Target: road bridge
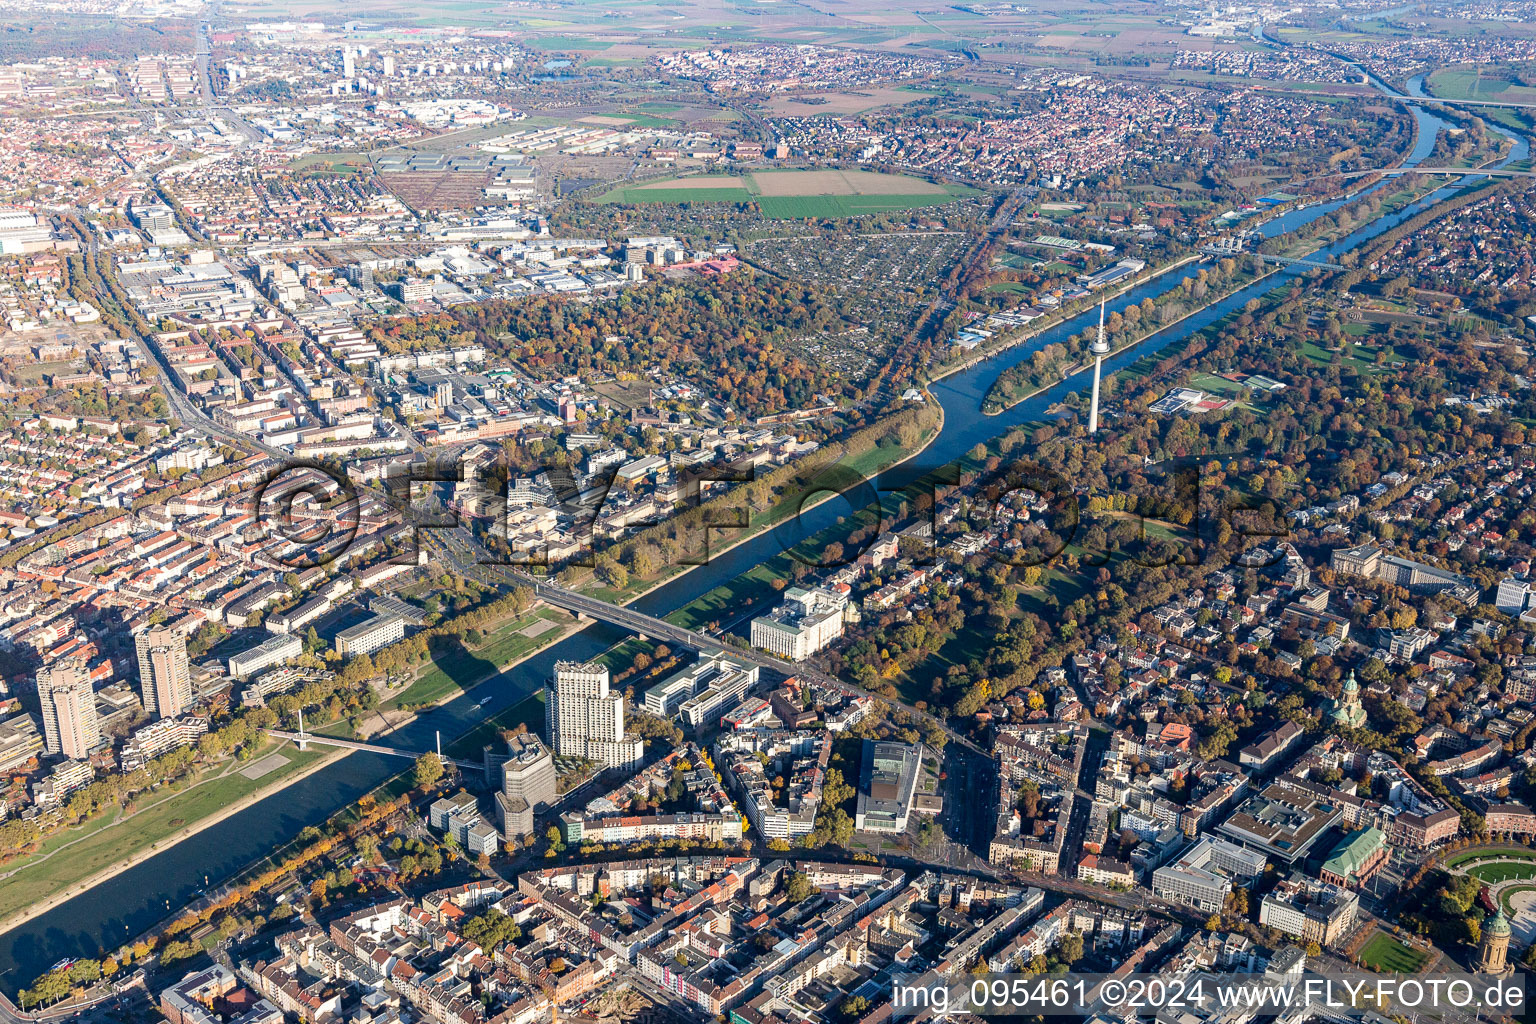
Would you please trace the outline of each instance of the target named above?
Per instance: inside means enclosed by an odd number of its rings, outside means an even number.
[[[814,667],[786,660],[763,651],[732,646],[706,634],[691,630],[632,609],[596,599],[532,577],[523,577],[522,582],[532,586],[537,596],[547,603],[650,638],[662,639],[698,650],[728,650],[732,658],[750,664],[787,673],[834,688],[870,697],[901,709],[944,732],[948,739],[984,756],[992,756],[936,716],[893,698],[856,687]]]
[[[1215,257],[1256,257],[1265,262],[1286,266],[1294,266],[1313,269],[1336,270],[1345,269],[1340,264],[1302,258],[1294,258],[1261,252],[1238,249],[1231,249],[1214,245],[1206,245],[1199,250],[1202,254]]]
[[[1536,170],[1529,170],[1501,168],[1409,166],[1348,171],[1317,175],[1293,180],[1286,184],[1293,185],[1316,180],[1333,179],[1352,179],[1375,175],[1388,176],[1397,176],[1414,174],[1431,175],[1502,177],[1517,178],[1536,178]]]

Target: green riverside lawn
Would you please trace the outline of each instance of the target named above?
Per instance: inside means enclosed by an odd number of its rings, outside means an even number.
[[[0,868],[0,920],[32,907],[125,859],[147,851],[184,827],[193,826],[240,800],[295,775],[327,756],[327,750],[299,751],[285,741],[267,741],[248,761],[223,761],[199,771],[192,779],[153,793],[144,794],[134,802],[135,811],[125,816],[120,812],[101,815],[79,827],[61,830],[44,841],[37,852],[12,860]],[[288,759],[285,764],[256,778],[247,778],[240,770],[275,752]]]

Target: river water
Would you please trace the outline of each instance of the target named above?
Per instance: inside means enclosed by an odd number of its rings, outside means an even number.
[[[0,985],[11,994],[64,957],[97,956],[148,928],[211,882],[215,884],[378,785],[401,768],[403,761],[357,751],[0,936]],[[880,489],[898,489],[923,473],[1020,424],[1047,418],[1046,410],[1074,391],[1090,386],[1091,376],[1081,373],[996,416],[983,416],[980,403],[997,375],[1051,342],[1063,340],[1096,324],[1097,311],[1092,309],[1046,331],[1027,342],[933,384],[929,392],[945,411],[943,432],[923,457],[882,476]],[[597,623],[444,706],[429,711],[379,742],[414,749],[430,749],[438,732],[446,740],[518,702],[543,685],[557,660],[592,658],[626,636],[622,631]],[[849,502],[835,499],[806,512],[801,518],[727,552],[636,602],[637,609],[659,616],[682,606],[851,512]],[[1109,373],[1176,343],[1288,281],[1288,271],[1251,285],[1105,362]],[[1378,218],[1317,255],[1335,257],[1403,222],[1480,175],[1468,175],[1394,215]],[[1266,238],[1292,230],[1348,203],[1344,199],[1284,213],[1259,227]],[[1419,138],[1406,164],[1415,165],[1427,156],[1444,121],[1413,106]],[[1118,311],[1175,287],[1186,273],[1178,271],[1138,286],[1112,302]],[[1518,138],[1508,161],[1526,159],[1530,148]]]

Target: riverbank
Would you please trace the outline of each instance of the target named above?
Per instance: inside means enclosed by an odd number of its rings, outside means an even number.
[[[165,844],[180,842],[220,823],[237,813],[288,788],[345,756],[349,751],[333,749],[315,754],[314,759],[295,772],[284,775],[265,786],[259,786],[216,811],[185,824],[177,830],[157,837],[133,852],[41,899],[36,899],[29,891],[27,906],[0,919],[0,932],[12,929],[101,884],[162,852]],[[214,775],[166,800],[149,805],[132,815],[109,824],[82,838],[87,841],[131,822],[140,814],[150,815],[164,804],[196,793],[201,786],[214,784],[226,776]],[[261,755],[270,756],[292,748],[286,742]],[[20,877],[31,865],[23,865],[11,877]]]
[[[1080,308],[1074,308],[1071,312],[1059,311],[1048,322],[1042,323],[991,347],[977,346],[983,350],[975,352],[960,362],[930,377],[929,384],[939,382],[955,374],[971,368],[1029,341],[1092,308],[1094,303],[1090,302]],[[1149,274],[1139,275],[1111,294],[1102,297],[1102,301],[1116,300],[1136,289],[1159,279],[1167,274],[1204,258],[1200,253],[1193,253],[1186,256]]]
[[[789,501],[778,501],[742,530],[741,535],[718,548],[710,546],[706,560],[698,564],[673,566],[674,571],[665,572],[638,590],[617,592],[601,589],[591,592],[589,596],[623,606],[627,606],[670,584],[680,581],[694,571],[777,528],[794,514],[804,514],[842,496],[837,490],[819,491],[813,500],[795,503],[791,511]],[[846,459],[830,464],[836,466],[849,466],[861,475],[870,479],[900,467],[922,455],[942,435],[945,423],[945,411],[942,405],[934,402],[933,407],[937,412],[937,422],[930,428],[925,428],[923,437],[915,448],[893,460],[873,466],[867,472],[856,465],[863,457],[879,450],[878,446],[856,453],[844,453]],[[925,396],[925,401],[933,402],[932,396]],[[572,589],[581,590],[579,582]]]
[[[374,715],[381,723],[378,727],[359,728],[356,733],[356,739],[368,741],[409,725],[422,713],[443,706],[504,675],[525,661],[540,654],[544,649],[562,642],[589,625],[572,617],[570,621],[529,639],[536,642],[507,661],[494,664],[493,668],[472,681],[464,684],[456,683],[432,699],[408,706],[397,704],[391,707],[379,706]],[[495,644],[489,638],[480,648],[464,648],[471,655],[477,655]],[[435,659],[422,672],[440,671]],[[408,688],[393,699],[398,700],[409,692]],[[530,616],[524,615],[511,620],[515,622]],[[562,611],[546,605],[548,609]]]
[[[162,915],[162,900],[168,896],[174,906],[187,901],[204,873],[226,878],[285,843],[304,826],[342,809],[396,773],[397,766],[373,755],[357,754],[336,762],[326,771],[193,840],[162,849],[160,856],[25,926],[11,930],[0,947],[6,966],[4,980],[12,991],[67,956],[95,956],[120,942],[126,926],[137,932],[153,925]],[[929,451],[936,444],[946,455],[957,454],[1020,423],[1038,419],[1036,408],[1071,390],[1061,386],[999,419],[982,418],[977,405],[994,367],[986,366],[946,380],[932,388],[933,401],[946,413],[942,432],[922,446]],[[650,581],[644,584],[646,610],[663,615],[773,556],[778,538],[758,534],[755,544],[731,544],[728,558],[713,558],[703,573],[689,573],[686,585],[671,588]],[[445,732],[489,713],[468,699],[455,701],[394,736],[401,745],[431,746],[435,715]],[[594,627],[540,653],[537,670],[554,657],[586,659],[620,630]],[[1178,336],[1221,310],[1209,310],[1177,331],[1142,342],[1143,359],[1179,341]],[[820,503],[799,532],[810,534],[835,522],[844,508]],[[523,681],[509,679],[495,688],[498,708],[506,698],[522,699]],[[1274,227],[1274,233],[1329,211],[1312,208]],[[1371,223],[1356,231],[1352,239],[1367,240],[1384,225]],[[1239,307],[1247,296],[1238,295],[1228,303]],[[1015,350],[998,362],[1004,366],[1018,354]],[[1078,330],[1091,326],[1085,314]]]
[[[1191,318],[1228,299],[1247,288],[1262,282],[1279,273],[1282,268],[1277,267],[1225,291],[1207,303],[1189,311],[1178,319],[1141,334],[1105,355],[1106,359],[1116,356],[1144,343],[1164,331],[1175,329]],[[1092,368],[1094,363],[1090,361],[1073,364],[1064,370],[1060,378],[994,407],[984,403],[982,414],[986,416],[999,416],[1020,404]]]

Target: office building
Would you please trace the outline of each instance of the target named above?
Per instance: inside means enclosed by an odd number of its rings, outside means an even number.
[[[1353,931],[1358,919],[1358,895],[1336,885],[1297,878],[1279,882],[1272,891],[1264,896],[1260,908],[1260,924],[1323,947],[1334,947],[1343,942]]]
[[[717,651],[701,656],[697,662],[651,687],[643,696],[646,711],[661,717],[678,716],[690,729],[717,722],[721,714],[735,705],[758,681],[759,668],[745,665],[726,656],[724,652]]]
[[[34,757],[42,753],[44,748],[43,739],[38,731],[35,719],[30,714],[22,712],[0,722],[0,771],[13,771],[23,766]]]
[[[1533,588],[1530,581],[1510,577],[1501,581],[1497,588],[1495,604],[1499,611],[1511,616],[1518,617],[1532,604]]]
[[[1169,901],[1194,907],[1202,912],[1215,912],[1221,909],[1234,881],[1245,882],[1262,874],[1267,863],[1263,854],[1226,841],[1207,837],[1201,839],[1185,851],[1174,863],[1157,868],[1153,874],[1152,889],[1154,895]]]
[[[1471,601],[1476,601],[1479,590],[1469,577],[1430,565],[1387,554],[1377,545],[1368,544],[1348,549],[1335,549],[1330,556],[1331,567],[1339,573],[1377,579],[1399,586],[1415,594],[1424,595],[1450,591],[1467,595]]]
[[[172,626],[151,626],[137,635],[136,645],[141,687],[141,697],[145,708],[153,717],[170,718],[178,716],[190,705],[192,693],[189,661],[185,636],[181,630]]]
[[[45,749],[51,754],[60,754],[71,759],[85,759],[101,739],[94,695],[85,663],[79,659],[71,659],[46,669],[38,675],[37,686],[43,724]]]
[[[480,816],[475,796],[469,793],[461,792],[452,796],[439,799],[430,805],[428,815],[430,826],[441,830],[456,841],[469,856],[494,855],[498,848],[498,835],[495,829]]]
[[[1343,815],[1343,808],[1329,796],[1282,780],[1272,784],[1260,793],[1251,796],[1231,815],[1216,830],[1235,842],[1287,864],[1303,859],[1316,840]]]
[[[303,642],[298,636],[289,634],[278,634],[253,648],[229,658],[227,664],[229,674],[240,679],[249,678],[273,666],[281,664],[303,652]]]
[[[1273,767],[1291,750],[1305,739],[1304,730],[1294,722],[1284,721],[1281,725],[1259,737],[1255,742],[1243,748],[1239,753],[1240,765],[1245,768],[1267,771]]]
[[[546,730],[555,754],[583,758],[613,767],[635,767],[643,760],[643,740],[624,737],[624,695],[610,692],[609,670],[600,664],[563,661],[556,664],[554,677],[546,691]]]
[[[495,796],[497,818],[501,833],[508,840],[533,834],[535,816],[545,812],[556,800],[557,775],[552,754],[538,737],[529,732],[507,737],[506,741],[507,755],[499,767],[501,775],[499,789]]]
[[[847,594],[830,590],[792,587],[785,591],[784,603],[768,615],[755,618],[751,626],[751,641],[753,646],[796,661],[808,658],[842,635],[845,623],[854,613]]]
[[[337,651],[346,657],[371,653],[403,638],[405,623],[400,617],[389,614],[378,614],[364,622],[341,631],[336,635],[335,644]]]
[[[907,828],[921,766],[923,746],[867,740],[863,741],[861,773],[856,806],[855,829],[862,831],[901,833]]]

